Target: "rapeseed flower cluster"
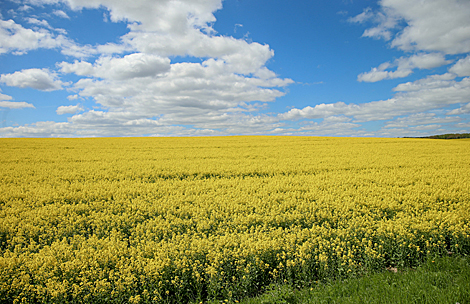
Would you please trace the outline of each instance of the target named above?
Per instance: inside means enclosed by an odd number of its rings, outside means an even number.
[[[115,138],[89,139],[0,139],[0,302],[25,303],[180,303],[216,299],[234,302],[242,297],[254,294],[262,287],[273,282],[307,285],[322,279],[348,276],[390,267],[415,266],[428,257],[451,253],[470,254],[470,140],[454,140],[281,137],[223,137],[219,138]]]

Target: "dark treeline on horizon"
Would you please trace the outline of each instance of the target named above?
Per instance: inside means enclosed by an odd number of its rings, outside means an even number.
[[[453,133],[449,134],[435,135],[423,137],[403,137],[406,138],[421,138],[440,139],[455,139],[470,138],[470,133]]]

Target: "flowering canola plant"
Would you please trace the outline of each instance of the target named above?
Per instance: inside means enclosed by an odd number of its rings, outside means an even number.
[[[322,279],[355,275],[388,267],[416,266],[427,257],[448,254],[470,254],[470,140],[286,137],[241,137],[180,138],[22,139],[0,139],[0,303],[180,303],[222,299],[233,301],[253,294],[268,283],[276,282],[303,285]]]

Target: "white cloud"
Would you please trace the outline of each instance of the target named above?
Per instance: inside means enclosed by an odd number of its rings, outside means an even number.
[[[387,8],[383,8],[383,11],[376,13],[372,12],[371,8],[367,8],[360,14],[354,17],[348,19],[349,22],[358,23],[364,23],[370,21],[378,24],[376,27],[370,28],[364,31],[362,37],[381,38],[386,40],[390,40],[393,34],[392,30],[396,27],[401,17],[393,10]]]
[[[444,88],[457,84],[454,80],[457,75],[450,73],[447,73],[439,75],[431,75],[425,78],[417,80],[413,82],[408,82],[399,84],[398,86],[393,89],[393,91],[400,92],[421,91],[425,89],[427,90],[431,89]]]
[[[275,53],[266,45],[262,45],[258,43],[249,43],[244,40],[236,39],[232,37],[216,36],[209,36],[195,29],[184,35],[176,36],[152,32],[130,32],[122,37],[124,43],[130,45],[140,52],[154,54],[164,57],[171,56],[191,56],[204,58],[209,57],[223,59],[230,67],[233,72],[244,74],[254,73],[264,65]]]
[[[134,78],[128,79],[124,82],[114,79],[97,80],[93,79],[82,79],[75,84],[75,89],[79,90],[81,96],[92,97],[99,103],[107,107],[131,107],[136,111],[142,111],[149,114],[156,115],[168,113],[172,111],[192,111],[196,108],[205,109],[218,109],[227,111],[248,102],[260,101],[264,102],[273,100],[277,97],[284,95],[281,91],[267,87],[285,86],[293,81],[289,80],[282,80],[277,78],[265,79],[249,77],[245,77],[231,73],[224,62],[213,60],[201,63],[180,63],[172,64],[170,70],[165,74],[155,78]]]
[[[54,29],[44,20],[40,20],[33,18],[28,18],[27,21],[35,25],[35,29],[30,29],[26,28],[12,20],[0,20],[0,54],[11,52],[16,55],[23,55],[32,50],[41,49],[60,49],[64,55],[80,58],[88,57],[97,53],[99,49],[103,51],[109,50],[113,52],[125,50],[125,46],[116,47],[104,46],[93,47],[88,45],[83,46],[79,45],[65,36],[66,31],[62,29]],[[56,32],[60,34],[52,33]]]
[[[377,24],[377,26],[366,30],[363,36],[378,38],[382,38],[386,40],[392,39],[391,46],[407,51],[427,51],[431,52],[436,51],[448,54],[457,54],[470,52],[470,11],[470,2],[466,0],[437,0],[417,1],[395,0],[383,0],[379,2],[381,9],[376,12],[367,11],[349,20],[353,22],[360,22],[371,21]],[[401,30],[400,20],[406,22],[406,26]],[[396,30],[400,30],[395,34]]]
[[[464,128],[464,123],[461,122],[462,118],[455,116],[443,116],[440,114],[429,112],[423,112],[396,118],[393,120],[387,121],[384,127],[377,132],[380,136],[403,136],[420,137],[424,136],[448,133],[458,133],[462,131],[457,128]],[[435,111],[440,113],[443,111]]]
[[[25,102],[19,102],[9,101],[13,99],[11,96],[0,93],[0,108],[18,109],[23,108],[35,108],[32,104]]]
[[[446,59],[442,53],[419,53],[409,57],[402,57],[396,61],[398,61],[398,69],[412,69],[416,68],[421,69],[430,69],[442,66],[451,63],[452,61]]]
[[[470,102],[470,79],[455,80],[456,75],[467,76],[465,59],[459,60],[445,75],[435,75],[416,81],[398,85],[392,99],[356,104],[340,102],[310,106],[275,115],[256,114],[259,108],[285,94],[281,89],[294,81],[280,78],[265,65],[275,55],[268,45],[217,35],[211,25],[215,21],[214,12],[222,7],[222,0],[193,1],[143,0],[137,5],[132,1],[96,0],[35,0],[32,5],[64,3],[74,10],[85,8],[106,8],[110,22],[127,22],[129,31],[116,42],[102,45],[80,45],[65,37],[66,31],[61,35],[46,22],[34,18],[28,21],[36,27],[28,30],[10,20],[0,26],[0,52],[24,53],[36,48],[58,48],[63,54],[81,58],[97,54],[98,60],[89,59],[58,63],[57,68],[63,73],[73,73],[82,77],[69,89],[74,93],[67,98],[71,100],[88,97],[102,107],[87,112],[80,104],[56,108],[56,114],[72,114],[65,123],[43,122],[14,128],[10,127],[0,129],[1,136],[48,136],[55,133],[59,136],[156,135],[291,134],[371,135],[362,129],[360,122],[391,119],[401,116],[407,117],[386,124],[381,133],[407,128],[413,133],[441,127],[460,121],[458,116],[445,118],[429,115],[421,118],[417,113]],[[436,35],[434,41],[413,35],[413,31],[425,29],[423,21],[429,17],[414,10],[414,3],[402,0],[384,0],[379,3],[383,9],[377,12],[368,9],[348,21],[359,23],[372,22],[376,24],[364,32],[363,36],[391,40],[390,45],[414,53],[386,63],[358,76],[358,80],[371,82],[408,76],[416,69],[430,69],[451,63],[444,57],[466,47],[465,31],[461,36],[455,35],[457,27],[466,28],[467,21],[443,26],[446,30],[441,33],[433,25],[428,29]],[[31,69],[1,76],[1,81],[8,85],[46,90],[60,89],[64,84],[49,70]],[[169,58],[184,56],[200,58],[200,63],[185,62],[172,64]],[[319,122],[300,122],[301,127],[291,128],[291,122],[300,119],[323,119]],[[440,4],[434,0],[421,3],[425,10]],[[56,10],[52,13],[63,18],[69,18],[65,12]],[[466,113],[467,104],[453,112]],[[451,0],[450,11],[457,0]],[[443,41],[453,41],[444,47]]]
[[[17,54],[23,54],[28,51],[40,48],[52,49],[58,47],[60,44],[58,40],[52,36],[50,32],[44,29],[33,30],[31,29],[27,29],[11,20],[3,21],[5,20],[0,20],[0,54],[10,52],[14,52]]]
[[[429,129],[436,128],[435,126],[439,124],[445,124],[459,122],[462,120],[458,117],[440,117],[434,113],[417,113],[408,116],[402,117],[397,118],[393,120],[387,121],[384,128],[408,128],[412,126],[423,129]]]
[[[39,90],[48,91],[58,90],[62,88],[63,82],[57,79],[57,76],[53,73],[52,73],[47,69],[27,69],[8,74],[2,74],[0,77],[0,82],[4,83],[9,86],[17,87],[22,88],[31,88]]]
[[[385,128],[387,129],[382,129],[377,132],[377,136],[390,137],[421,137],[433,135],[446,133],[450,133],[451,132],[447,129],[443,128],[428,130],[422,130],[419,128]]]
[[[109,117],[125,117],[139,126],[153,117],[161,117],[160,121],[167,124],[197,125],[202,129],[206,129],[208,123],[219,128],[229,128],[228,124],[216,124],[216,121],[231,121],[232,125],[237,124],[234,117],[244,121],[243,115],[239,113],[253,111],[253,103],[271,101],[285,94],[276,87],[284,87],[294,82],[289,79],[281,79],[273,72],[266,68],[265,64],[275,53],[267,46],[231,37],[217,36],[211,26],[215,19],[213,12],[221,7],[221,1],[143,1],[136,7],[131,2],[99,1],[91,1],[68,1],[69,6],[73,9],[89,8],[103,6],[108,8],[111,22],[128,21],[130,32],[121,37],[121,45],[110,44],[94,47],[99,52],[106,51],[117,53],[124,49],[134,53],[120,58],[116,57],[102,56],[94,62],[76,61],[72,63],[63,62],[57,65],[63,73],[72,73],[89,78],[80,80],[73,86],[80,96],[93,98],[97,103],[109,110],[98,115],[97,111],[76,115],[70,120],[72,124],[82,124],[85,118],[92,117],[95,122],[106,121],[105,126],[110,124]],[[191,63],[187,62],[170,64],[169,56],[188,56],[204,58],[203,63]]]
[[[164,0],[157,1],[147,0],[140,1],[138,5],[131,1],[91,0],[84,1],[76,0],[63,1],[73,9],[106,7],[109,11],[111,21],[115,22],[124,21],[129,23],[130,32],[121,38],[122,44],[110,44],[92,47],[75,45],[70,40],[61,42],[63,54],[78,57],[85,57],[99,52],[116,53],[127,51],[139,52],[158,55],[162,57],[175,56],[192,56],[205,58],[209,57],[222,59],[231,67],[234,72],[243,74],[256,73],[273,55],[273,51],[266,45],[245,42],[245,40],[213,35],[212,23],[216,21],[213,13],[222,7],[222,0],[193,1],[187,0],[178,1]],[[60,2],[52,0],[36,0],[34,4],[50,4]]]
[[[415,50],[440,51],[449,54],[465,53],[470,51],[470,17],[470,2],[465,0],[429,1],[419,3],[411,1],[400,1],[386,0],[384,4],[393,7],[398,10],[408,23],[408,25],[398,37],[392,42],[392,46],[396,46],[404,50]]]
[[[369,7],[365,9],[364,10],[361,14],[359,14],[353,17],[348,18],[348,21],[354,23],[363,23],[367,21],[369,21],[375,17],[375,15],[370,7]]]
[[[293,81],[270,77],[271,73],[264,78],[246,77],[232,73],[223,60],[211,59],[202,63],[174,63],[166,74],[156,77],[133,78],[124,80],[108,79],[101,80],[92,78],[79,80],[73,89],[78,91],[81,96],[93,98],[107,109],[106,111],[93,110],[70,117],[68,123],[58,125],[52,124],[32,125],[25,128],[4,130],[4,136],[40,136],[33,129],[40,129],[45,133],[45,128],[51,128],[52,133],[59,126],[58,134],[63,136],[120,135],[125,136],[146,134],[163,135],[167,134],[192,136],[193,135],[254,134],[265,134],[280,126],[277,118],[263,115],[255,116],[243,114],[253,109],[258,101],[271,101],[285,93],[271,87],[285,86]],[[175,127],[176,123],[187,127]],[[64,65],[64,69],[72,67]],[[78,69],[79,65],[73,66]]]
[[[327,122],[333,123],[337,123],[342,122],[340,123],[346,122],[350,122],[352,119],[348,117],[343,115],[338,115],[340,116],[329,116],[324,118],[324,121]]]
[[[445,59],[445,55],[458,54],[467,54],[470,50],[470,2],[465,0],[436,0],[418,1],[396,0],[382,0],[378,11],[367,10],[349,20],[358,23],[372,22],[377,25],[364,31],[363,36],[381,39],[390,40],[390,46],[404,51],[411,52],[410,56],[400,58],[392,62],[387,62],[368,72],[358,75],[358,81],[374,82],[386,79],[402,78],[411,74],[414,69],[430,69],[451,63],[451,61]],[[466,114],[469,109],[467,105],[470,100],[470,78],[464,78],[460,81],[454,80],[458,76],[470,76],[470,60],[468,55],[453,65],[446,74],[438,75],[431,75],[415,81],[403,83],[396,86],[393,91],[397,92],[393,98],[386,100],[360,104],[356,107],[343,107],[343,112],[336,112],[353,117],[359,121],[364,121],[392,119],[401,115],[407,116],[390,121],[377,133],[383,136],[423,136],[426,131],[433,132],[444,131],[448,132],[453,129],[445,129],[450,125],[457,126],[456,122],[461,118],[455,117],[439,118],[420,113],[432,110],[443,109],[450,105],[461,104],[466,104],[445,114],[449,115]],[[425,115],[425,119],[418,115]]]
[[[460,81],[450,82],[446,86],[430,87],[426,84],[423,84],[420,89],[416,89],[412,91],[398,93],[392,98],[387,100],[369,103],[361,105],[363,112],[354,114],[354,117],[359,120],[371,121],[372,120],[389,119],[400,115],[404,115],[426,111],[434,109],[439,109],[454,104],[464,103],[469,100],[470,92],[470,78],[465,78]],[[413,85],[419,86],[419,81]]]
[[[243,24],[235,24],[234,28],[233,32],[234,31],[235,34],[237,32],[237,28],[239,27],[242,28],[243,26]]]
[[[30,18],[26,18],[26,20],[28,23],[47,28],[52,29],[52,28],[46,20],[40,20],[36,18],[32,18],[28,17]]]
[[[34,105],[31,104],[26,102],[22,102],[4,101],[0,101],[0,107],[5,108],[13,109],[28,108],[35,108]]]
[[[11,96],[0,93],[0,101],[11,100],[13,99]],[[0,91],[1,93],[1,89]]]
[[[456,133],[468,133],[468,131],[470,128],[470,122],[467,123],[460,123],[455,126],[462,129]]]
[[[282,120],[294,120],[306,118],[307,119],[312,119],[325,118],[330,116],[339,115],[351,115],[352,111],[354,111],[354,108],[358,109],[360,107],[354,104],[348,105],[343,102],[338,102],[331,104],[324,104],[324,103],[314,106],[315,107],[308,106],[302,109],[295,108],[288,111],[289,112],[279,114],[278,117]]]
[[[445,59],[444,55],[440,53],[421,53],[407,57],[402,57],[396,60],[392,63],[387,62],[382,64],[376,68],[372,68],[370,72],[358,74],[358,81],[371,82],[375,82],[387,79],[403,78],[406,77],[412,73],[414,69],[430,69],[451,63],[451,61]],[[394,68],[396,66],[396,71],[386,71],[386,69]]]
[[[382,65],[377,68],[372,68],[371,71],[359,74],[357,78],[358,81],[363,82],[376,82],[387,79],[403,78],[408,76],[412,73],[412,69],[402,69],[394,71],[385,71]]]
[[[99,115],[90,117],[90,120],[77,123],[46,121],[15,127],[8,127],[0,128],[0,136],[5,137],[86,137],[109,136],[114,136],[117,134],[123,136],[135,136],[145,134],[149,134],[153,136],[183,135],[187,136],[202,135],[222,135],[222,133],[211,130],[197,130],[176,126],[161,125],[156,121],[136,119],[131,121],[129,119],[125,125],[121,121],[113,120],[108,120],[108,124],[104,123]],[[98,118],[95,121],[91,118]]]
[[[341,115],[336,116],[326,116],[321,122],[315,121],[310,121],[302,122],[300,128],[284,128],[283,132],[281,132],[282,128],[275,133],[281,133],[279,134],[290,132],[290,134],[303,135],[316,135],[323,136],[327,135],[340,136],[349,136],[353,135],[358,136],[367,136],[367,134],[360,124],[352,122],[352,119],[348,117]]]
[[[84,8],[89,8],[96,9],[102,7],[106,7],[109,11],[111,21],[116,22],[124,21],[133,24],[133,30],[163,32],[173,34],[184,34],[188,29],[195,28],[199,28],[211,33],[210,24],[215,22],[214,12],[222,7],[222,0],[208,0],[202,1],[182,0],[178,1],[166,0],[152,1],[154,0],[140,0],[137,5],[135,1],[95,0],[34,0],[35,5],[59,3],[66,3],[72,10],[80,10]]]
[[[26,12],[27,11],[29,11],[33,9],[31,6],[27,5],[24,5],[20,7],[19,6],[18,10]]]
[[[52,14],[57,16],[61,18],[67,19],[71,19],[70,18],[63,10],[54,10],[52,13]]]
[[[59,123],[51,121],[47,121],[43,122],[38,122],[30,125],[26,125],[15,127],[6,127],[0,128],[0,133],[2,137],[54,137],[69,136],[73,135],[73,128],[67,123]]]
[[[467,103],[459,108],[452,110],[446,113],[448,115],[453,115],[466,114],[470,113],[470,103]]]
[[[437,130],[443,126],[441,125],[432,124],[428,125],[422,125],[410,127],[408,127],[409,130],[426,131],[431,131],[435,132],[435,130]]]
[[[434,81],[432,76],[426,80],[419,80],[415,82],[407,84],[407,89],[403,86],[399,89],[405,91],[396,94],[394,97],[387,100],[375,101],[367,103],[357,104],[347,104],[340,102],[329,104],[321,104],[313,107],[309,106],[302,109],[292,109],[288,112],[277,115],[281,120],[314,119],[323,118],[334,115],[344,115],[353,117],[357,121],[363,121],[386,120],[402,115],[407,115],[442,108],[452,104],[466,103],[470,101],[470,78],[465,78],[460,81],[441,80],[442,82],[437,85],[429,85]]]
[[[71,101],[74,100],[78,99],[79,97],[76,93],[75,95],[71,95],[67,96],[67,99]]]
[[[95,70],[92,64],[88,62],[80,61],[80,62],[76,60],[72,63],[63,62],[56,64],[61,68],[61,72],[66,73],[75,73],[76,75],[83,76],[91,76],[94,74],[94,70]]]
[[[96,61],[94,65],[87,62],[80,62],[76,61],[72,64],[64,62],[60,63],[61,71],[65,73],[74,73],[83,76],[94,76],[99,78],[121,80],[144,77],[151,77],[168,72],[170,69],[170,60],[167,58],[163,58],[158,56],[139,53],[136,53],[127,55],[122,58],[102,57]]]
[[[449,71],[458,75],[459,76],[470,76],[470,55],[466,55],[468,56],[462,59],[461,59],[455,63],[455,65],[450,68]]]
[[[430,69],[452,63],[444,58],[446,54],[464,54],[470,51],[470,2],[463,0],[450,0],[446,1],[438,0],[417,1],[395,0],[383,0],[379,2],[381,9],[375,12],[369,9],[349,20],[358,23],[373,22],[377,26],[367,29],[362,36],[390,40],[390,46],[413,53],[412,55],[400,58],[392,62],[387,62],[358,76],[358,81],[374,82],[386,79],[402,78],[412,74],[414,69]],[[431,110],[442,109],[450,105],[468,103],[470,94],[470,78],[464,78],[460,81],[455,80],[456,76],[470,76],[470,61],[466,57],[458,61],[447,73],[440,75],[431,75],[413,82],[401,83],[392,90],[398,92],[393,98],[386,100],[360,104],[355,107],[343,106],[343,112],[336,112],[353,117],[359,121],[394,119],[388,122],[378,133],[382,136],[423,136],[427,132],[449,131],[446,127],[450,125],[456,126],[456,122],[460,121],[460,117],[438,117],[433,114],[422,113]],[[465,105],[460,108],[448,112],[447,115],[465,114],[469,108]],[[393,118],[405,115],[405,117]]]
[[[56,112],[58,115],[69,114],[74,114],[76,113],[85,110],[81,106],[77,104],[78,105],[63,106],[59,106],[56,111]]]

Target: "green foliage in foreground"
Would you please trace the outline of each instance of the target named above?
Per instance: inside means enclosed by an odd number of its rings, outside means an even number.
[[[313,286],[299,290],[287,285],[271,285],[264,294],[258,297],[241,301],[242,304],[270,304],[293,303],[297,304],[310,303],[427,303],[442,303],[461,304],[470,303],[470,257],[445,257],[427,260],[427,263],[415,269],[400,270],[396,273],[388,271],[340,281],[322,282],[317,282]]]

